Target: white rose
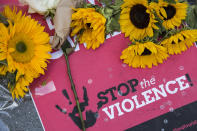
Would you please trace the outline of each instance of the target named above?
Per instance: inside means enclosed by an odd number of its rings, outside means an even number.
[[[52,9],[56,9],[57,6],[60,0],[20,0],[21,3],[28,4],[29,6],[29,11],[27,12],[31,13],[35,13],[35,12],[43,15],[44,14],[49,10]]]

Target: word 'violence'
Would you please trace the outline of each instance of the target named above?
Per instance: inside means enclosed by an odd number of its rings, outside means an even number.
[[[173,95],[190,87],[191,84],[188,83],[188,80],[186,76],[188,76],[188,74],[185,75],[180,77],[179,77],[174,80],[169,81],[164,84],[159,85],[157,88],[152,88],[130,97],[123,100],[107,107],[101,109],[110,119],[115,119],[115,115],[120,116],[125,115],[123,114],[131,112],[135,109],[138,109],[143,107],[147,105],[155,102],[163,98],[165,98],[169,95]],[[132,87],[136,86],[137,84],[136,80],[135,82],[131,84],[131,81],[130,83]],[[133,88],[132,88],[134,93],[136,90]]]

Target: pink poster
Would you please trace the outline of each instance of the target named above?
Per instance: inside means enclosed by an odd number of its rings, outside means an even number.
[[[195,55],[197,55],[196,47],[193,47],[180,55],[171,56],[167,61],[160,65],[151,69],[133,69],[122,63],[119,57],[123,49],[126,48],[128,41],[123,35],[119,35],[107,40],[98,50],[94,51],[85,49],[84,45],[79,46],[80,50],[72,54],[69,58],[73,77],[76,87],[86,125],[87,130],[112,130],[116,131],[125,130],[136,126],[142,123],[162,115],[169,112],[173,112],[174,110],[197,100],[196,94],[197,90],[196,86],[197,82],[195,79],[197,76]],[[64,56],[61,56],[59,59],[51,60],[48,70],[45,75],[33,83],[31,89],[33,96],[46,131],[63,130],[67,129],[76,131],[80,129],[80,121],[78,113],[76,109],[73,94],[71,90],[71,86],[68,78]]]
[[[78,46],[76,50],[69,58],[73,78],[76,87],[87,131],[106,131],[111,130],[115,131],[126,130],[130,131],[147,130],[162,130],[160,131],[171,130],[178,131],[192,126],[197,124],[197,112],[193,110],[197,108],[197,94],[196,82],[197,74],[196,66],[197,62],[195,56],[197,56],[197,50],[195,46],[192,47],[180,55],[171,56],[166,62],[150,69],[135,69],[124,64],[120,59],[121,51],[127,47],[129,40],[125,38],[123,34],[120,34],[106,40],[104,44],[98,49],[94,51],[85,49],[85,45]],[[45,74],[45,75],[34,81],[31,86],[31,92],[43,126],[46,131],[77,131],[81,129],[80,121],[70,83],[67,72],[65,59],[61,50],[52,53],[52,59]],[[52,36],[54,32],[53,25],[50,18],[44,19],[33,13],[32,17],[37,19],[44,25],[46,25],[46,31]],[[189,108],[192,107],[193,111]]]

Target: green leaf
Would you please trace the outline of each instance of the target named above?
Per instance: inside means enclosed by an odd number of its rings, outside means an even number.
[[[110,27],[113,32],[116,31],[120,31],[120,24],[115,20],[117,19],[112,19],[112,21]]]
[[[46,86],[47,82],[47,80],[44,80],[41,85],[44,86]]]
[[[110,27],[112,31],[111,33],[115,32],[116,31],[120,31],[120,27],[119,20],[120,14],[118,14],[114,16],[111,21]]]
[[[110,0],[100,0],[98,1],[102,3],[106,5],[104,6],[115,5],[121,5],[123,2],[123,0],[112,0],[114,1]]]
[[[106,19],[107,20],[106,23],[106,35],[109,34],[111,34],[116,31],[120,31],[120,27],[119,20],[121,10],[121,6],[123,2],[122,0],[115,0],[113,4],[106,6],[102,9],[100,9],[100,11]]]
[[[149,3],[154,2],[158,3],[158,0],[148,0]]]
[[[115,0],[115,1],[114,5],[118,6],[119,4],[119,6],[123,4],[123,0]]]
[[[109,5],[113,2],[110,0],[100,0],[98,1],[106,5]]]
[[[174,0],[165,0],[163,1],[167,2],[171,4],[175,4],[177,2]]]
[[[107,36],[107,34],[111,34],[109,33],[112,32],[111,28],[110,28],[112,20],[113,19],[109,18],[107,20],[106,27],[106,31],[105,31]]]
[[[112,16],[113,14],[114,9],[107,7],[105,8],[104,9],[104,16],[107,18]]]
[[[75,48],[71,47],[71,46],[68,40],[65,40],[65,41],[62,46],[62,48],[63,52],[67,54],[67,55],[71,55],[69,54],[73,53]]]
[[[98,1],[105,4],[105,6],[104,7],[100,7],[96,5],[90,5],[86,4],[85,7],[91,7],[96,8],[96,11],[103,15],[106,19],[106,23],[105,25],[106,29],[105,33],[107,34],[105,35],[111,34],[115,31],[120,31],[120,25],[118,21],[119,21],[120,14],[121,10],[121,5],[123,4],[123,0],[116,0],[112,1],[108,0],[100,0]]]
[[[188,27],[195,28],[196,30],[197,26],[197,5],[192,5],[194,6],[190,6],[188,9],[187,17],[186,18],[186,23],[190,26]]]
[[[48,9],[44,15],[46,19],[48,16],[51,17],[53,19],[55,15],[56,9]]]
[[[153,41],[157,41],[160,34],[160,31],[158,30],[154,30]]]

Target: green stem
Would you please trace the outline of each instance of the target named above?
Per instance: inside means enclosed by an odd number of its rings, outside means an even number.
[[[71,73],[70,66],[67,53],[65,52],[64,51],[65,60],[66,58],[67,71],[71,84],[71,86],[74,96],[76,103],[80,118],[82,126],[82,130],[85,131],[85,125],[82,114],[80,106],[78,97],[75,87],[72,77]]]
[[[160,45],[162,41],[166,39],[170,33],[170,31],[168,31],[164,37],[159,41],[159,45]]]

